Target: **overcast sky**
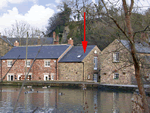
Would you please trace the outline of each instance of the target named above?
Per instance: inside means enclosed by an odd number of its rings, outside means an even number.
[[[3,32],[4,28],[12,27],[11,26],[11,24],[15,23],[16,19],[18,21],[24,20],[22,21],[26,21],[32,26],[40,28],[42,30],[46,30],[45,27],[46,27],[48,23],[48,19],[55,13],[59,11],[58,10],[56,6],[62,1],[60,0],[0,0],[0,32]],[[150,6],[150,4],[149,0],[135,0],[136,4],[140,4],[138,5],[143,6],[146,8],[148,8],[145,6]],[[96,2],[99,0],[92,0],[90,1]],[[115,0],[113,0],[114,2]],[[119,1],[117,0],[115,1]]]

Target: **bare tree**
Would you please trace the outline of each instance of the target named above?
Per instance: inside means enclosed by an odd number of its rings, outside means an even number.
[[[134,0],[129,1],[131,2],[130,6],[127,5],[127,1],[126,0],[122,0],[122,4],[124,12],[124,16],[125,16],[124,20],[126,24],[127,31],[126,31],[120,27],[120,26],[117,21],[118,20],[115,20],[113,16],[111,16],[105,2],[103,1],[105,0],[102,0],[102,2],[104,6],[107,11],[107,16],[115,23],[118,28],[124,35],[129,41],[131,50],[130,51],[132,57],[135,70],[135,76],[138,86],[139,92],[142,97],[143,106],[142,106],[144,110],[145,113],[149,113],[148,101],[147,100],[143,84],[142,80],[141,71],[138,58],[137,55],[135,47],[135,41],[134,37],[135,39],[134,35],[135,37],[134,33],[135,33],[132,28],[131,21],[131,16],[134,3]]]

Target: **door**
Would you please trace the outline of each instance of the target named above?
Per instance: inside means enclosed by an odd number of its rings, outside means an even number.
[[[44,75],[44,81],[50,80],[49,79],[48,75]]]
[[[32,77],[30,76],[32,75],[29,75],[29,79],[30,81]]]
[[[54,75],[52,73],[51,78],[51,80],[54,80]]]
[[[7,75],[7,81],[13,81],[14,77],[13,75]]]
[[[11,81],[13,81],[13,75],[11,75]]]
[[[93,77],[93,81],[96,82],[97,82],[97,74],[94,74]]]
[[[21,80],[21,75],[18,75],[18,80]]]

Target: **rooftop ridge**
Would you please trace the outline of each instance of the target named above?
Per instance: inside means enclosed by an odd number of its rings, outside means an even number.
[[[41,46],[57,46],[66,45],[71,46],[68,44],[45,44]],[[28,47],[38,47],[42,45],[40,45],[28,45]],[[24,46],[16,46],[19,47],[26,47],[26,45],[22,45]]]

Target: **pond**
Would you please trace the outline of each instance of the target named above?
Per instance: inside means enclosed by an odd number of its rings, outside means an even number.
[[[34,91],[30,91],[30,89],[26,88],[22,91],[17,107],[16,112],[21,113],[32,113],[34,110],[34,113],[86,113],[84,112],[93,113],[119,113],[117,112],[123,113],[127,112],[127,113],[132,111],[132,104],[131,100],[132,96],[132,93],[126,92],[119,92],[109,91],[98,89],[89,89],[85,90],[74,88],[56,88],[52,87],[45,89],[43,89],[39,87],[33,87]],[[10,113],[13,111],[16,100],[19,93],[20,87],[1,87],[0,98],[0,113]]]

